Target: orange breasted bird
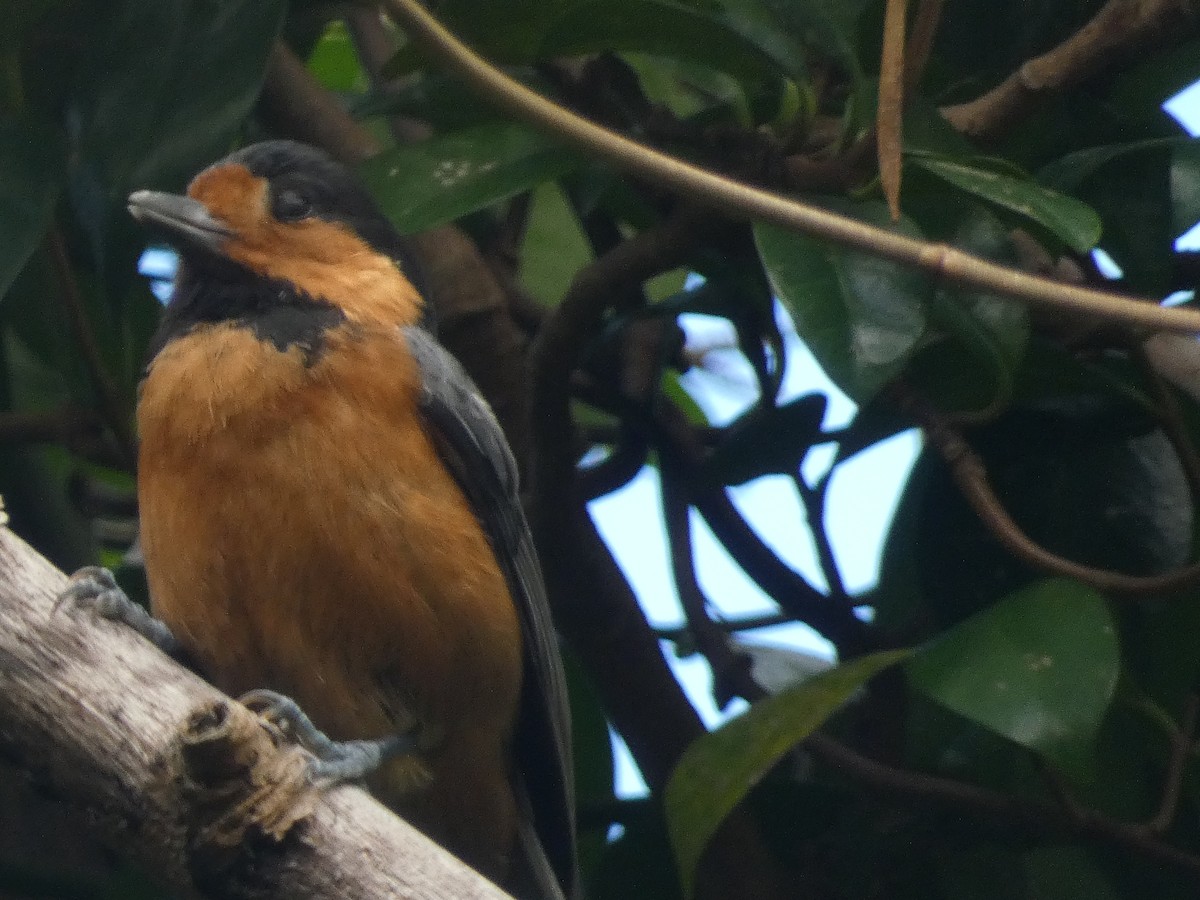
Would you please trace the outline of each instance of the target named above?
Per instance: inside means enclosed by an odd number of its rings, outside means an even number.
[[[480,871],[528,897],[573,896],[575,871],[569,728],[562,667],[531,537],[518,500],[515,464],[494,416],[464,371],[425,327],[425,310],[398,234],[350,173],[317,150],[294,142],[272,141],[243,148],[197,175],[184,196],[139,190],[128,199],[133,216],[164,233],[181,254],[178,279],[153,345],[138,401],[140,534],[154,615],[200,672],[232,695],[255,691],[307,737],[324,775],[365,778],[376,796]]]

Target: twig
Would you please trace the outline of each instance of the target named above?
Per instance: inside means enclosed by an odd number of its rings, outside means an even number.
[[[823,475],[815,487],[810,487],[801,473],[795,472],[792,478],[805,509],[808,526],[816,548],[819,562],[829,590],[829,601],[848,606],[853,601],[845,587],[825,524],[826,497],[832,471]]]
[[[136,465],[137,445],[131,424],[132,410],[129,404],[122,399],[121,394],[107,369],[95,338],[61,233],[57,227],[51,227],[47,235],[47,241],[60,290],[61,299],[77,343],[92,381],[106,424],[113,434],[119,448],[122,462],[131,472]]]
[[[650,445],[644,435],[631,428],[626,427],[621,429],[618,441],[607,457],[598,464],[580,470],[578,474],[578,492],[586,502],[617,490],[633,479],[643,468],[649,455]]]
[[[1067,811],[1050,804],[1021,800],[1009,795],[971,784],[924,773],[898,769],[865,756],[827,735],[817,734],[806,739],[804,746],[817,757],[853,779],[885,793],[916,797],[943,802],[957,809],[1015,823],[1031,831],[1088,838],[1128,852],[1195,872],[1200,873],[1200,857],[1165,843],[1145,833],[1144,826],[1123,823],[1093,811],[1078,809]]]
[[[1172,740],[1171,751],[1159,809],[1144,827],[1151,835],[1162,835],[1169,829],[1175,818],[1182,789],[1185,771],[1196,743],[1196,736],[1200,711],[1200,695],[1192,694],[1186,700],[1180,725]]]
[[[691,538],[690,507],[687,500],[686,481],[663,454],[660,476],[663,515],[670,553],[671,571],[691,636],[698,650],[708,662],[713,674],[713,695],[722,707],[741,692],[736,685],[745,679],[736,676],[734,669],[749,670],[749,658],[734,650],[725,632],[713,622],[708,611],[708,602],[696,577],[693,546]]]
[[[1136,345],[1133,354],[1147,378],[1156,404],[1160,426],[1174,447],[1193,498],[1200,498],[1200,457],[1190,431],[1185,422],[1178,402],[1165,377],[1154,364],[1144,342]]]
[[[872,643],[868,628],[847,605],[833,602],[777,557],[745,521],[721,487],[705,487],[697,471],[702,459],[701,439],[680,412],[669,404],[660,403],[655,420],[657,442],[670,447],[676,458],[690,469],[686,477],[692,491],[690,501],[740,568],[772,598],[788,616],[817,630],[836,646],[840,657],[847,658],[866,652]]]
[[[735,634],[740,632],[789,624],[796,621],[792,616],[779,612],[773,612],[760,615],[731,618],[710,619],[712,626],[726,634]],[[687,626],[671,628],[654,628],[657,638],[675,643],[682,643],[691,639],[691,633]]]
[[[1163,330],[1200,331],[1200,313],[1191,310],[1160,307],[1144,300],[1040,278],[975,257],[946,244],[927,243],[875,227],[728,179],[630,140],[571,113],[508,77],[465,46],[414,0],[383,0],[386,9],[424,50],[456,72],[476,90],[516,116],[557,137],[638,176],[709,205],[736,219],[753,218],[819,237],[926,271],[933,277],[1010,297],[1036,305]]]
[[[905,37],[908,0],[887,0],[883,28],[879,86],[875,128],[876,150],[882,188],[893,220],[898,222],[900,215],[900,193],[902,170],[902,124],[905,95]]]
[[[1052,50],[1026,62],[999,85],[974,100],[942,109],[942,115],[959,131],[975,140],[987,142],[1001,136],[1014,121],[1024,116],[1044,97],[1084,81],[1153,41],[1178,43],[1194,33],[1195,5],[1187,0],[1109,0],[1089,22]]]
[[[1027,564],[1043,571],[1076,579],[1100,591],[1124,595],[1133,599],[1159,599],[1161,594],[1192,585],[1200,581],[1200,561],[1161,575],[1135,576],[1080,564],[1054,554],[1027,536],[1013,520],[991,487],[983,463],[962,437],[937,410],[906,388],[895,386],[893,393],[900,406],[914,416],[924,431],[929,444],[944,459],[959,490],[993,537],[1003,546]]]

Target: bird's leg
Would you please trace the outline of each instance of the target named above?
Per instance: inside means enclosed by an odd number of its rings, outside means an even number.
[[[290,735],[314,756],[310,771],[313,779],[328,785],[361,779],[395,757],[418,749],[414,733],[410,731],[372,740],[333,741],[316,726],[295,701],[284,695],[268,690],[255,690],[244,695],[238,700],[280,731]]]
[[[186,652],[167,626],[130,598],[119,586],[110,570],[97,566],[89,566],[80,569],[71,576],[67,588],[59,595],[54,611],[64,610],[70,613],[86,608],[102,618],[123,623],[177,661],[190,665]]]

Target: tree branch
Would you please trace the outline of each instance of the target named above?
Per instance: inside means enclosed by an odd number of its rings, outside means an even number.
[[[950,246],[916,240],[743,184],[647,147],[579,117],[507,76],[465,46],[414,0],[383,0],[386,9],[425,51],[457,73],[477,91],[507,111],[562,140],[635,175],[682,194],[736,219],[756,219],[805,233],[919,269],[934,277],[1049,308],[1163,330],[1200,331],[1200,311],[1162,307],[1152,302],[1037,277],[976,257]]]
[[[319,794],[308,781],[305,756],[297,747],[277,747],[257,717],[175,663],[124,626],[55,611],[55,598],[65,585],[65,577],[5,527],[0,527],[0,753],[95,824],[117,847],[186,895],[256,898],[282,897],[441,900],[464,897],[497,900],[508,896],[355,787],[341,787]]]
[[[892,391],[900,407],[913,416],[922,428],[930,445],[945,461],[960,492],[996,541],[1015,556],[1036,569],[1075,579],[1102,592],[1120,594],[1135,599],[1158,600],[1162,594],[1200,583],[1200,560],[1161,575],[1135,576],[1081,564],[1054,554],[1027,536],[1011,517],[990,485],[984,465],[963,438],[938,411],[910,390],[897,386]]]
[[[1109,0],[1092,19],[1066,40],[1048,52],[1026,62],[999,85],[974,100],[941,109],[942,115],[959,131],[974,140],[985,142],[998,138],[1046,96],[1084,81],[1152,41],[1180,42],[1193,32],[1195,28],[1179,26],[1195,22],[1194,4],[1185,0]]]

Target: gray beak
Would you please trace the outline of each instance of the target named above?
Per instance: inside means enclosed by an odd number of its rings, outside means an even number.
[[[179,244],[181,250],[193,247],[220,254],[225,243],[235,232],[227,224],[213,216],[203,203],[186,196],[140,189],[128,197],[128,209],[136,220],[148,226],[156,227],[164,231],[169,239]]]

